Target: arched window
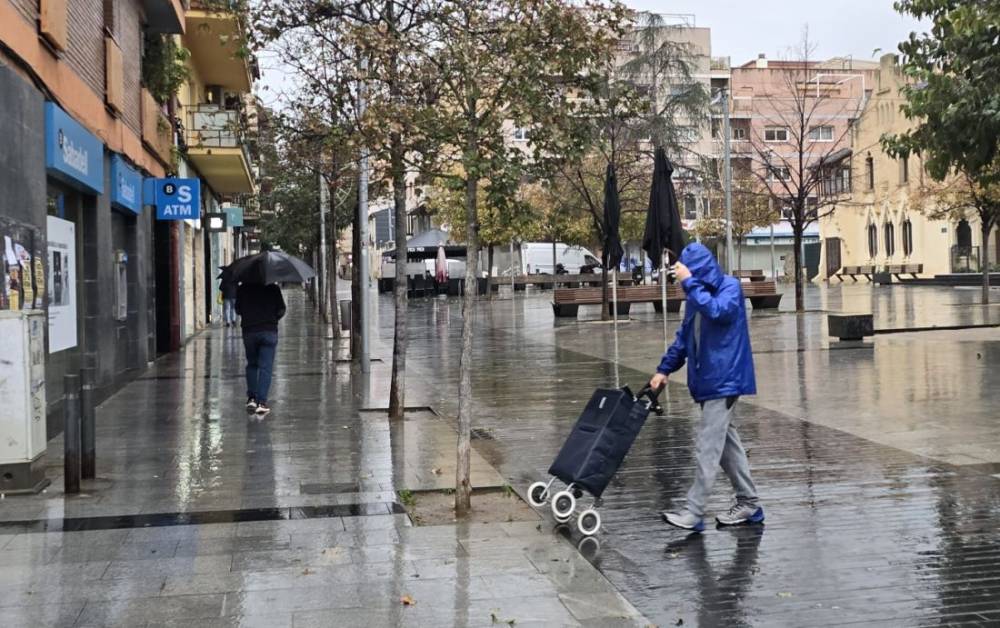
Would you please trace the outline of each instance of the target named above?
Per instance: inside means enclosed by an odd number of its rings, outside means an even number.
[[[958,224],[956,228],[956,238],[958,247],[967,248],[972,248],[972,235],[971,228],[967,220],[963,219]]]
[[[907,217],[902,224],[902,235],[904,256],[909,257],[913,254],[914,247],[913,246],[913,238],[912,223]]]
[[[875,258],[878,252],[878,236],[876,224],[869,224],[868,229],[868,249],[870,258]]]
[[[874,162],[873,158],[869,152],[865,161],[866,167],[867,190],[873,190],[875,186],[874,166]]]
[[[886,222],[883,227],[884,235],[886,257],[890,258],[894,255],[895,247],[895,241],[894,226],[892,222]]]

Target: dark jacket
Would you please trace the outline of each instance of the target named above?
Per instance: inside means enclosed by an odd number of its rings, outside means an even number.
[[[237,299],[238,283],[227,279],[222,279],[220,283],[220,289],[223,299]]]
[[[241,317],[241,326],[244,334],[254,332],[267,331],[278,332],[278,322],[284,315],[286,311],[286,306],[280,289],[277,284],[264,285],[260,284],[248,284],[244,283],[238,287],[236,301],[236,311]]]
[[[687,295],[685,317],[674,342],[663,357],[657,371],[669,375],[688,362],[687,381],[691,395],[697,402],[756,393],[754,370],[743,291],[739,280],[724,274],[709,250],[699,243],[691,243],[683,251],[679,259],[691,272],[692,276],[681,283]]]

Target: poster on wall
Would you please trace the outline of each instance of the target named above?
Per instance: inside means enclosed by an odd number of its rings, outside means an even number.
[[[49,261],[47,286],[48,292],[48,304],[49,353],[53,353],[77,346],[77,314],[75,288],[75,226],[72,222],[49,216],[47,220]]]

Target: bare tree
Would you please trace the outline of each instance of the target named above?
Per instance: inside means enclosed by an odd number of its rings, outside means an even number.
[[[818,219],[832,214],[841,198],[835,194],[824,194],[824,186],[850,155],[850,126],[864,108],[864,92],[860,74],[827,71],[811,59],[814,48],[805,29],[801,41],[794,50],[791,60],[777,63],[762,94],[753,93],[753,120],[749,132],[751,171],[763,184],[793,231],[794,246],[796,310],[804,310],[802,245],[804,231]]]

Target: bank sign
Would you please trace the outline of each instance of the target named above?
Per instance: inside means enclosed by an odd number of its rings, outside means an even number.
[[[83,191],[95,194],[102,194],[104,190],[103,143],[53,102],[45,102],[44,107],[46,167],[49,174]]]
[[[195,178],[186,179],[175,178],[145,179],[147,202],[156,206],[156,219],[161,220],[196,220],[200,218],[200,180]]]
[[[111,202],[113,206],[137,214],[141,213],[143,204],[142,193],[142,185],[143,179],[139,172],[132,167],[119,154],[112,154],[110,167],[112,184],[111,195]]]

